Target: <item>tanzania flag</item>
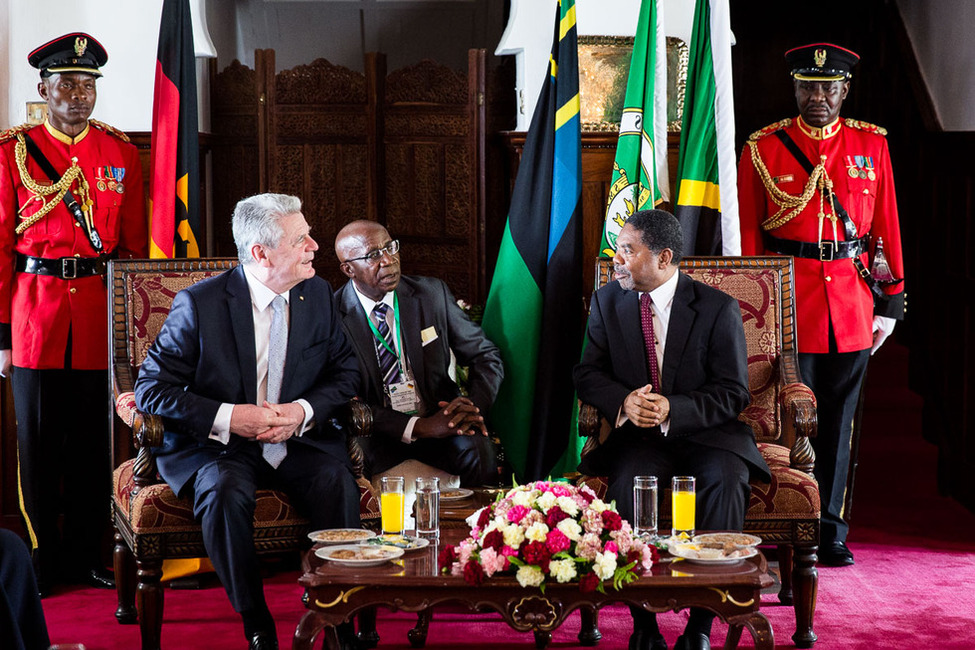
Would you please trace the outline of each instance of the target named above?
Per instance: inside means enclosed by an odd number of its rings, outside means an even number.
[[[603,234],[598,254],[611,256],[615,255],[617,235],[628,217],[636,210],[652,208],[667,198],[669,184],[667,162],[667,62],[662,7],[656,0],[642,0],[631,59]]]
[[[483,318],[484,333],[501,348],[506,375],[492,413],[492,426],[498,433],[520,481],[546,477],[563,455],[573,471],[578,461],[578,450],[566,449],[571,437],[576,445],[578,436],[570,436],[570,424],[575,401],[571,373],[581,350],[583,328],[581,266],[581,150],[576,16],[574,0],[560,0],[553,48],[546,77],[530,124],[513,191],[511,206]]]
[[[200,230],[199,201],[199,159],[196,73],[189,0],[163,0],[155,81],[151,145],[150,215],[150,256],[154,258],[199,257],[198,234]]]
[[[682,226],[685,255],[741,255],[737,199],[737,173],[734,143],[734,113],[731,62],[731,35],[728,0],[697,0],[693,30],[690,44],[678,169],[678,197],[675,212]]]

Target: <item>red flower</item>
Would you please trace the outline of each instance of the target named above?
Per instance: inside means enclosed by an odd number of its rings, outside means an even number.
[[[528,564],[538,566],[544,573],[548,574],[549,564],[552,555],[544,543],[532,541],[523,547],[523,559]]]
[[[477,522],[477,527],[483,530],[484,527],[488,524],[490,520],[492,515],[493,507],[487,507],[482,509]]]
[[[482,547],[487,548],[489,547],[500,553],[504,545],[504,540],[503,535],[497,528],[485,535],[482,541]]]
[[[475,586],[480,586],[483,582],[485,577],[484,570],[478,562],[472,558],[467,563],[464,567],[463,573],[465,581],[469,584]]]
[[[554,507],[547,512],[545,524],[551,529],[555,529],[559,522],[570,517],[560,508]]]
[[[589,572],[581,577],[579,581],[580,591],[584,593],[594,592],[598,586],[600,581],[594,572]]]
[[[595,497],[592,493],[587,490],[582,490],[580,489],[578,494],[585,500],[587,504],[591,504]]]
[[[452,545],[445,545],[440,551],[438,558],[438,566],[440,570],[449,569],[458,558],[458,555],[456,547]]]
[[[622,518],[618,513],[610,510],[604,510],[601,514],[604,528],[610,531],[615,531],[620,530],[622,523]]]

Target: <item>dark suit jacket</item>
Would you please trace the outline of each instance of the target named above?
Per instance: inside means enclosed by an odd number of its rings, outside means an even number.
[[[144,411],[163,416],[165,428],[164,446],[155,453],[159,472],[177,494],[200,467],[220,454],[254,442],[232,434],[227,446],[207,438],[221,403],[256,404],[257,394],[255,338],[251,300],[243,269],[238,267],[216,277],[202,281],[177,294],[168,317],[141,368],[135,387],[136,404]],[[289,440],[289,452],[297,445],[312,445],[343,461],[351,469],[345,445],[346,432],[333,416],[354,395],[358,377],[356,362],[333,307],[332,290],[326,281],[314,276],[291,289],[289,337],[280,397],[282,404],[304,397],[313,407],[315,427]]]
[[[680,274],[672,308],[661,371],[659,392],[671,401],[669,437],[686,439],[699,444],[731,451],[746,461],[753,475],[769,480],[768,468],[757,449],[751,428],[736,418],[749,402],[746,342],[738,302],[726,294]],[[616,280],[595,292],[591,303],[586,346],[581,363],[574,369],[574,380],[580,399],[595,406],[605,418],[614,424],[626,395],[649,382],[644,340],[641,328],[638,292],[623,290]],[[628,422],[611,433],[606,443],[584,460],[583,466],[598,472],[601,453],[619,453],[625,450],[628,434],[638,428]]]
[[[503,377],[503,366],[498,348],[485,337],[481,328],[472,322],[458,306],[446,284],[434,278],[403,275],[396,290],[399,303],[403,344],[427,412],[419,415],[426,416],[436,410],[438,401],[450,401],[461,394],[458,387],[448,374],[451,348],[459,365],[469,366],[469,397],[483,414],[487,413],[496,396]],[[401,437],[410,417],[385,406],[385,394],[376,359],[374,337],[366,320],[366,315],[350,281],[335,293],[337,305],[342,315],[342,323],[359,360],[360,378],[357,395],[373,408],[373,428],[378,434],[397,439]],[[423,345],[420,332],[434,327],[437,338]]]

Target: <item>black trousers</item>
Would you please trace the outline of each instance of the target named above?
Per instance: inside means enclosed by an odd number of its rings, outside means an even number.
[[[798,354],[802,381],[811,388],[816,397],[818,421],[817,436],[810,439],[816,455],[814,474],[819,484],[822,507],[821,524],[821,547],[836,541],[846,542],[849,526],[843,518],[843,511],[850,460],[853,423],[857,404],[869,356],[869,349],[850,353]]]
[[[454,436],[438,439],[418,439],[409,444],[379,436],[358,439],[364,454],[365,474],[370,477],[409,459],[414,459],[460,477],[462,486],[475,487],[496,484],[498,480],[497,459],[494,445],[488,437],[480,435],[466,436]]]
[[[245,623],[263,618],[263,630],[245,630],[249,634],[258,631],[270,631],[273,625],[268,614],[254,541],[253,518],[256,505],[256,492],[259,487],[270,487],[285,490],[300,512],[308,516],[314,529],[360,526],[358,487],[350,471],[336,458],[316,448],[289,440],[288,454],[276,470],[262,458],[260,444],[244,444],[206,464],[197,473],[191,486],[195,517],[201,521],[206,550],[235,610],[244,616]]]
[[[634,438],[620,447],[620,452],[603,461],[609,463],[607,500],[614,500],[622,517],[633,523],[633,477],[640,475],[658,476],[659,499],[675,475],[695,476],[696,480],[696,528],[704,530],[741,530],[750,495],[749,470],[745,461],[730,451],[708,447],[685,440],[663,438],[650,433]],[[614,436],[625,432],[617,431]]]
[[[85,572],[101,564],[100,543],[110,524],[111,464],[109,421],[110,414],[107,371],[59,369],[41,370],[16,367],[11,375],[17,421],[18,456],[23,517],[42,570],[41,578],[49,582],[57,571],[52,559],[61,557],[62,535],[58,527],[59,513],[64,512],[63,539],[68,540],[72,549],[70,567]]]
[[[20,538],[9,530],[0,529],[0,648],[7,650],[34,650],[48,647],[50,643],[47,628],[28,549]]]

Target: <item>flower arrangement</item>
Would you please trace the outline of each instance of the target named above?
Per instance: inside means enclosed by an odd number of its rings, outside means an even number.
[[[475,586],[497,573],[514,570],[517,581],[524,587],[538,587],[544,592],[546,580],[562,583],[577,581],[582,592],[600,591],[605,594],[604,583],[610,580],[617,590],[649,569],[657,558],[657,549],[633,535],[631,525],[621,518],[614,505],[603,502],[590,488],[548,481],[539,481],[513,488],[491,505],[481,510],[469,537],[456,546],[447,546],[440,551],[439,564],[441,571],[464,577],[466,582]]]

